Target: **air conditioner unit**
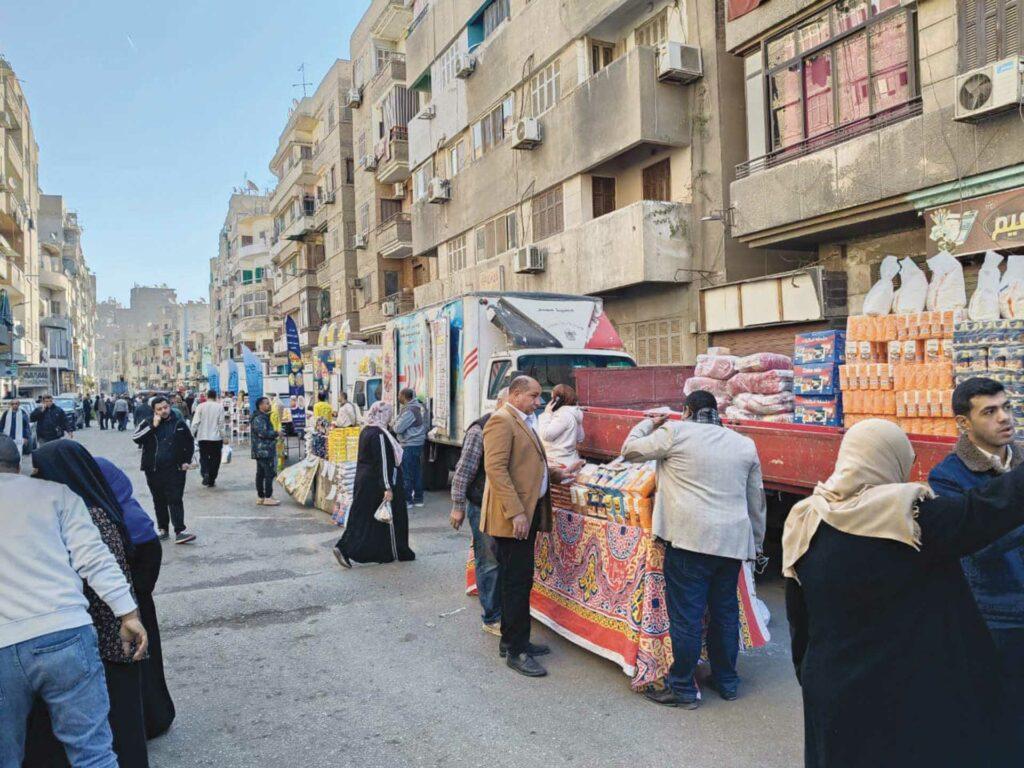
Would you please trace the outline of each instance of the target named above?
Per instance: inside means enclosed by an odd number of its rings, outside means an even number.
[[[371,153],[361,157],[360,162],[360,167],[367,171],[371,172],[377,170],[377,159],[375,155]]]
[[[662,82],[672,82],[684,84],[691,83],[703,76],[701,49],[697,46],[689,45],[669,41],[660,47],[658,53],[658,79]]]
[[[336,200],[336,194],[334,191],[330,191],[326,193],[325,192],[324,201],[325,204],[334,204]]]
[[[406,194],[406,186],[405,182],[394,182],[393,194],[395,198],[404,198]]]
[[[346,106],[350,108],[359,108],[362,102],[362,88],[358,87],[348,89],[347,96]]]
[[[514,272],[522,274],[539,273],[545,271],[545,255],[539,248],[533,245],[527,245],[516,250],[514,262]]]
[[[434,178],[429,181],[427,189],[427,198],[429,203],[440,204],[449,202],[451,199],[451,189],[449,180],[440,178]]]
[[[1022,85],[1022,72],[1024,72],[1024,57],[1015,56],[1000,60],[957,76],[955,83],[955,119],[961,121],[975,121],[987,115],[1018,107],[1024,96]]]
[[[367,249],[367,239],[366,235],[362,234],[356,234],[353,239],[353,244],[355,249]]]
[[[416,116],[417,118],[423,120],[431,120],[435,118],[437,113],[436,106],[432,104],[427,104]]]
[[[461,79],[466,79],[470,77],[475,70],[476,62],[475,57],[471,54],[458,54],[455,59],[455,76]]]
[[[386,317],[394,317],[399,314],[398,307],[398,303],[394,301],[386,301],[382,303],[381,308],[382,314]]]
[[[543,130],[542,125],[538,119],[534,118],[527,118],[519,121],[516,130],[516,139],[513,149],[532,150],[541,144],[543,140]]]

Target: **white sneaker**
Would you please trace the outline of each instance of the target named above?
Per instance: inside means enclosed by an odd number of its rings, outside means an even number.
[[[498,637],[501,637],[501,627],[500,620],[492,623],[482,623],[482,630],[487,633],[491,634]]]
[[[417,502],[412,505],[415,507],[421,508],[424,507],[424,502]]]

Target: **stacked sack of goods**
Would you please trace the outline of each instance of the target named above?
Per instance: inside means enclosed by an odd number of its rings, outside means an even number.
[[[927,260],[933,274],[930,285],[921,269],[909,257],[900,262],[891,255],[882,262],[881,279],[866,296],[864,315],[850,317],[847,326],[846,365],[839,369],[840,387],[843,393],[844,423],[847,428],[867,418],[881,418],[896,422],[909,434],[956,436],[957,432],[952,412],[953,366],[953,335],[956,324],[965,317],[966,295],[962,267],[951,254],[943,252]],[[894,292],[892,281],[898,273],[901,278],[901,289]]]
[[[979,276],[979,282],[968,311],[969,319],[956,324],[953,337],[953,358],[956,384],[973,377],[984,377],[997,380],[1005,386],[1014,412],[1018,440],[1024,439],[1024,257],[1010,255],[1005,273],[1000,278],[999,267],[1003,257],[989,251]]]
[[[652,526],[653,499],[656,488],[655,471],[655,461],[642,463],[615,462],[605,465],[586,464],[579,472],[575,483],[570,487],[571,507],[577,513],[591,517],[610,520],[618,524],[639,527],[650,531]]]
[[[328,446],[327,450],[328,460],[334,463],[353,462],[357,461],[359,439],[361,428],[357,427],[339,428],[335,427],[330,430],[328,437]]]
[[[840,329],[799,334],[795,337],[793,387],[795,398],[794,423],[808,425],[836,427],[843,426],[843,403],[839,373],[840,367],[845,362],[846,348],[846,335]]]
[[[711,392],[716,398],[719,410],[727,419],[787,423],[793,422],[794,399],[793,390],[793,365],[791,357],[770,353],[759,353],[742,357],[732,356],[727,348],[709,348],[707,353],[698,356],[695,375],[684,383],[684,394],[688,395],[694,391],[703,390]]]

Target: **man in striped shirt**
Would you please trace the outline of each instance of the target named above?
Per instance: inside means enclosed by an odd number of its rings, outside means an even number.
[[[500,637],[501,608],[500,589],[500,574],[495,542],[491,536],[480,531],[480,519],[483,494],[485,484],[483,430],[492,413],[488,413],[470,425],[465,435],[460,459],[455,470],[451,489],[452,507],[450,523],[455,530],[459,530],[468,514],[472,536],[475,565],[475,577],[482,610],[483,631]],[[507,400],[508,391],[506,387],[499,392],[495,409],[503,408]]]

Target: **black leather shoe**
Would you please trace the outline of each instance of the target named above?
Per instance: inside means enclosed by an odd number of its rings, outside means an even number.
[[[531,642],[527,645],[526,653],[532,657],[542,656],[550,653],[550,647],[543,644],[535,644]],[[499,653],[501,658],[505,658],[507,655],[507,647],[503,643],[499,643]]]
[[[527,654],[524,653],[517,656],[509,655],[506,660],[507,666],[517,672],[528,677],[542,677],[547,675],[546,669]]]
[[[726,701],[733,701],[737,699],[738,695],[737,691],[733,690],[723,689],[715,678],[709,677],[705,682],[705,686],[717,692],[722,699]]]
[[[699,706],[699,700],[686,700],[680,699],[670,687],[666,686],[658,688],[649,688],[643,692],[643,696],[650,701],[663,706],[680,708],[690,710],[696,710]]]
[[[348,557],[338,549],[335,546],[332,550],[332,553],[339,565],[346,569],[352,569],[352,564]]]

